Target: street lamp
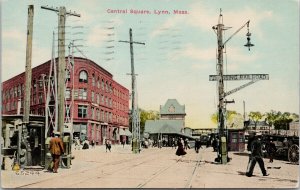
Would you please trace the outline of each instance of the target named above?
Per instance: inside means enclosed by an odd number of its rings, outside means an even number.
[[[249,20],[243,25],[224,42],[223,41],[223,31],[229,28],[225,27],[223,23],[223,16],[221,13],[222,10],[220,8],[220,13],[219,17],[218,24],[212,27],[212,28],[215,32],[217,35],[218,49],[217,47],[218,52],[217,57],[217,65],[216,70],[218,78],[217,80],[218,90],[219,103],[218,106],[218,117],[219,139],[219,149],[217,157],[215,161],[225,164],[229,161],[228,157],[227,146],[225,129],[224,125],[225,117],[225,103],[224,99],[226,95],[224,91],[223,65],[223,49],[224,49],[227,42],[234,36],[243,28],[247,26],[248,31],[246,35],[247,37],[247,43],[243,46],[248,47],[249,51],[251,46],[255,46],[250,42],[250,38],[251,34],[249,31],[249,26],[250,20]]]

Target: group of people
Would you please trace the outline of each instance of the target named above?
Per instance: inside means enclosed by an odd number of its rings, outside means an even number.
[[[64,154],[64,147],[62,139],[60,137],[60,132],[53,132],[53,136],[50,141],[49,146],[49,150],[51,154],[52,158],[52,163],[50,167],[48,169],[54,173],[57,173],[61,156]],[[108,151],[111,152],[111,141],[108,139],[105,140],[106,152]],[[82,149],[89,149],[89,142],[86,138],[86,140],[82,142]],[[79,139],[75,139],[74,143],[75,145],[75,149],[80,149],[81,144]],[[91,144],[92,148],[96,147],[95,146],[95,141],[93,140],[92,139]],[[122,141],[122,142],[124,148],[125,142],[125,141]]]

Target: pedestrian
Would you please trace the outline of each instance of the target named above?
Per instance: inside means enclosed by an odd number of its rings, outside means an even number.
[[[110,140],[106,139],[105,143],[106,147],[106,153],[107,151],[108,149],[110,153],[111,151],[111,145]]]
[[[272,139],[271,139],[269,143],[267,151],[268,151],[269,157],[270,158],[269,162],[272,163],[273,161],[273,159],[277,150],[276,146],[275,145],[275,144]]]
[[[195,141],[195,149],[196,153],[199,153],[199,149],[201,148],[201,144],[200,139],[197,138]]]
[[[49,149],[52,156],[53,165],[52,169],[53,173],[57,173],[57,172],[59,165],[61,155],[65,154],[64,153],[64,148],[62,140],[60,137],[60,132],[54,132],[54,136],[50,141],[50,145]]]
[[[162,140],[160,138],[158,141],[158,148],[160,148],[161,150],[162,146]]]
[[[91,143],[92,148],[95,148],[95,141],[93,139]]]
[[[188,141],[185,137],[184,142],[184,149],[187,150],[188,148]]]
[[[182,156],[186,154],[186,150],[185,152],[182,141],[182,138],[180,138],[179,140],[178,138],[177,145],[178,147],[176,153],[177,156]]]
[[[125,144],[125,139],[123,139],[122,141],[123,149]]]
[[[175,138],[172,138],[171,142],[171,146],[173,150],[173,147],[176,147],[175,142]]]
[[[213,151],[216,152],[217,150],[217,138],[215,137],[214,136],[212,144],[213,148]]]
[[[87,139],[87,137],[83,143],[83,145],[82,149],[89,149],[89,141]]]
[[[76,149],[80,150],[80,141],[77,136],[76,138],[75,136],[75,151]]]
[[[263,175],[263,176],[267,176],[269,175],[266,170],[264,165],[262,149],[262,144],[258,136],[254,136],[254,138],[251,144],[250,145],[251,152],[249,155],[249,160],[246,173],[246,176],[251,177],[253,173],[253,172],[256,162],[258,162],[260,168]]]

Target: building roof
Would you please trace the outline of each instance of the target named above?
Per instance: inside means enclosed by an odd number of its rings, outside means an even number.
[[[164,106],[160,106],[160,114],[185,114],[183,115],[187,114],[185,112],[185,105],[180,105],[176,99],[168,99]]]
[[[175,133],[181,133],[181,130],[184,126],[184,124],[183,120],[146,120],[145,127],[145,133],[155,134],[156,133],[170,133],[168,134]]]

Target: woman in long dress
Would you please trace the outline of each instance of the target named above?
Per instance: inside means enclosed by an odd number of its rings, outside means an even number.
[[[182,141],[182,138],[180,138],[179,140],[178,138],[177,145],[178,147],[176,153],[177,156],[181,156],[186,154],[186,150],[185,152]]]

